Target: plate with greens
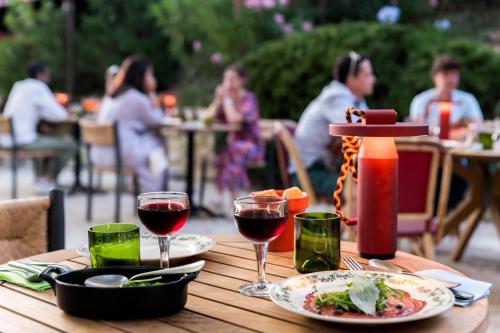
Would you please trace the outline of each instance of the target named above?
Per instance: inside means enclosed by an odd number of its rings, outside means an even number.
[[[333,322],[352,324],[388,324],[420,320],[438,315],[449,309],[454,304],[454,297],[451,291],[426,279],[403,274],[360,271],[326,271],[292,277],[277,283],[272,288],[270,297],[274,303],[287,310],[312,318]]]

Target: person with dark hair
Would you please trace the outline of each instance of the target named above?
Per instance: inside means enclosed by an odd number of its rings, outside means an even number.
[[[225,146],[217,157],[217,170],[216,183],[220,192],[229,191],[234,199],[240,190],[249,188],[250,184],[247,174],[248,163],[261,161],[264,157],[264,147],[258,124],[260,117],[257,99],[254,94],[245,88],[247,75],[243,68],[237,65],[233,65],[225,68],[223,83],[216,88],[215,97],[207,112],[207,117],[214,117],[221,122],[241,125],[241,130],[228,134]]]
[[[163,114],[158,107],[158,100],[155,93],[156,89],[156,81],[151,64],[140,55],[133,55],[124,60],[108,92],[110,97],[107,102],[103,104],[98,114],[97,123],[109,124],[116,123],[118,128],[118,133],[122,156],[125,166],[135,169],[139,179],[140,189],[144,192],[159,191],[164,189],[166,172],[168,164],[164,148],[164,139],[159,135],[157,130],[162,126]],[[91,157],[94,164],[104,166],[111,166],[115,165],[113,147],[92,147]]]
[[[329,123],[345,123],[345,109],[350,106],[362,109],[368,108],[364,98],[372,94],[376,79],[373,73],[370,59],[356,52],[352,51],[336,61],[334,67],[334,80],[323,88],[319,96],[312,101],[301,115],[294,137],[298,151],[310,177],[313,188],[317,194],[328,195],[333,193],[339,171],[336,161],[340,152],[340,143],[329,135]],[[290,171],[294,185],[299,185],[295,172],[295,167],[291,163]]]
[[[5,106],[3,115],[12,120],[15,136],[15,142],[21,149],[38,150],[57,150],[57,157],[40,164],[38,171],[37,188],[39,192],[44,193],[54,186],[57,176],[68,160],[72,157],[76,150],[76,145],[71,139],[39,135],[37,131],[37,126],[40,120],[44,120],[52,122],[62,122],[68,118],[68,113],[56,100],[47,84],[50,80],[50,74],[46,65],[39,62],[30,62],[27,66],[28,78],[17,82],[13,85]],[[12,144],[10,137],[4,136],[0,138],[3,145],[8,145]]]
[[[457,129],[466,127],[470,122],[481,122],[484,118],[476,98],[471,94],[461,90],[457,89],[460,82],[461,66],[459,62],[447,55],[440,55],[433,62],[430,75],[435,87],[419,94],[413,98],[410,108],[410,117],[412,121],[426,123],[435,128],[439,126],[439,102],[444,101],[452,101],[450,120],[453,128]]]

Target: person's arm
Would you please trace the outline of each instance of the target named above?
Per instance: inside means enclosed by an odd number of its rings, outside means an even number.
[[[422,98],[418,96],[415,96],[412,100],[410,106],[410,119],[412,122],[423,123],[424,121],[424,117],[426,105],[424,105],[424,102]]]
[[[478,102],[476,98],[472,95],[469,95],[467,99],[466,98],[464,120],[471,122],[482,122],[484,119],[483,115]]]
[[[132,107],[132,105],[136,105],[137,110],[136,114],[140,122],[144,123],[148,127],[152,128],[156,128],[161,126],[163,122],[163,114],[160,109],[154,108],[152,104],[148,98],[141,99],[136,101],[136,103],[130,103]]]
[[[216,89],[214,95],[214,99],[208,108],[205,116],[208,118],[215,118],[222,104],[223,99],[222,86],[219,85]]]
[[[52,122],[60,122],[66,120],[68,117],[68,113],[56,100],[54,96],[50,90],[47,86],[44,86],[39,89],[35,103],[40,113],[40,118]]]

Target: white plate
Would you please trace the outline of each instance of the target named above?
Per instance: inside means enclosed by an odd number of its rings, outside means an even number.
[[[449,309],[454,304],[454,296],[450,290],[432,283],[428,280],[412,276],[393,273],[386,273],[362,271],[326,271],[293,277],[277,283],[272,288],[270,297],[274,303],[287,310],[307,317],[332,322],[367,325],[390,324],[420,320],[438,315]],[[341,291],[346,289],[346,283],[351,281],[354,275],[363,275],[370,279],[383,278],[388,286],[408,292],[413,298],[427,302],[419,312],[404,317],[390,318],[348,318],[329,316],[313,313],[303,308],[305,297],[313,291]]]
[[[170,260],[176,262],[208,251],[215,245],[215,241],[208,237],[195,234],[183,233],[173,234],[171,239],[170,252]],[[158,261],[160,257],[158,242],[156,236],[149,234],[141,234],[140,247],[141,261]],[[80,255],[89,257],[88,244],[84,244],[77,249],[77,250]]]

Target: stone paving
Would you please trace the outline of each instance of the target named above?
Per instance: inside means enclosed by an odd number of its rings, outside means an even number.
[[[450,266],[474,278],[492,282],[493,286],[492,294],[489,298],[490,302],[490,323],[488,331],[492,333],[500,331],[500,295],[497,291],[500,287],[500,239],[493,224],[487,218],[479,224],[480,225],[471,240],[462,260],[456,263],[450,261],[449,256],[457,239],[446,237],[439,245],[437,249],[437,261]],[[113,222],[114,206],[114,196],[112,191],[114,182],[113,176],[109,175],[103,177],[103,188],[109,192],[102,194],[97,194],[94,198],[93,220],[90,224],[85,221],[85,195],[81,193],[66,196],[65,204],[66,216],[66,248],[77,247],[85,242],[87,238],[86,232],[89,225]],[[236,234],[237,231],[231,218],[212,219],[195,217],[190,219],[182,231],[203,234]],[[20,169],[19,184],[19,197],[28,197],[37,195],[34,188],[34,175],[29,162]],[[124,194],[122,210],[123,221],[139,224],[139,220],[134,213],[135,199],[131,194]],[[4,163],[0,168],[0,200],[8,199],[10,195],[10,171]],[[206,197],[208,205],[221,206],[218,195],[213,186],[209,184]],[[73,180],[72,168],[66,168],[60,178],[62,186],[69,187]],[[169,189],[180,191],[184,191],[184,182],[180,180],[173,180]],[[401,249],[410,251],[406,244],[402,241]],[[226,210],[230,210],[230,203],[226,202]],[[313,209],[324,209],[328,207],[313,207]],[[82,180],[85,180],[85,174],[82,174]]]

